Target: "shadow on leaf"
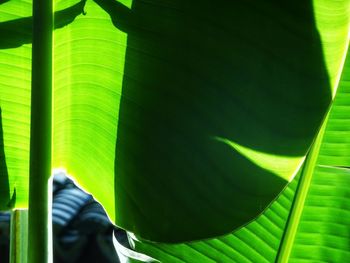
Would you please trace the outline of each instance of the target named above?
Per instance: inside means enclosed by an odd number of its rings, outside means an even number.
[[[0,106],[0,211],[3,210],[8,210],[14,207],[16,198],[16,190],[15,188],[11,197],[10,189],[9,178],[6,161],[5,151],[3,130],[2,121],[2,111]]]
[[[115,166],[115,185],[117,209],[117,223],[144,238],[164,242],[176,242],[211,237],[227,233],[242,226],[254,218],[274,199],[287,183],[270,171],[256,165],[257,163],[224,144],[210,138],[219,137],[259,153],[287,157],[304,156],[315,138],[331,101],[331,91],[328,74],[325,65],[320,37],[316,27],[311,0],[307,1],[282,2],[277,0],[259,1],[193,1],[175,0],[133,1],[131,9],[114,0],[95,0],[110,16],[114,26],[128,35],[122,92],[119,114]]]
[[[2,36],[0,39],[0,49],[14,48],[27,44],[32,43],[33,17],[25,17],[0,23],[0,35]],[[81,14],[85,14],[84,12],[84,8],[86,0],[84,0],[70,7],[60,11],[54,12],[54,25],[55,29],[63,27],[73,22],[76,17]]]

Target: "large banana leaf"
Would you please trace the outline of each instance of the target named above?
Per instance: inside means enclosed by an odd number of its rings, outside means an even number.
[[[81,6],[75,1],[64,0],[56,2],[56,10],[68,10],[62,20],[57,12],[54,52],[54,81],[53,166],[65,168],[105,206],[112,220],[143,238],[172,242],[210,237],[229,232],[253,219],[269,205],[297,172],[318,132],[338,83],[348,42],[349,22],[349,1],[291,1],[287,4],[276,1],[255,1],[243,3],[224,1],[122,1],[100,0],[86,3],[86,16],[81,15]],[[23,207],[27,206],[28,182],[30,91],[30,1],[8,1],[0,5],[0,61],[1,65],[0,86],[2,117],[2,142],[1,161],[1,208],[12,206]],[[192,251],[214,247],[211,257],[218,252],[238,261],[249,249],[245,240],[261,236],[264,241],[268,235],[260,220],[276,222],[271,231],[271,245],[251,245],[252,249],[266,251],[250,253],[258,257],[262,253],[268,261],[276,256],[296,190],[296,182],[290,185],[263,217],[223,240],[175,246],[175,257],[193,255],[185,249],[193,245]],[[163,247],[144,244],[146,252],[157,251]],[[316,173],[330,175],[333,168],[319,168]],[[343,158],[339,148],[323,143],[322,147],[329,147]],[[274,207],[284,207],[284,211],[272,212]],[[347,174],[341,168],[334,174]],[[163,246],[171,251],[173,246]],[[330,158],[325,154],[319,158]]]
[[[315,169],[313,173],[307,173],[305,167],[273,204],[258,218],[253,222],[231,234],[210,240],[174,245],[149,243],[144,241],[141,242],[134,238],[134,248],[140,252],[145,253],[162,262],[288,262],[350,262],[350,187],[350,161],[349,157],[350,149],[350,127],[349,123],[350,109],[350,55],[348,55],[335,101],[331,110],[316,163],[314,163]],[[310,177],[310,184],[301,183],[303,177]],[[292,218],[292,211],[299,211],[299,218]],[[306,193],[304,200],[296,197],[302,192]]]

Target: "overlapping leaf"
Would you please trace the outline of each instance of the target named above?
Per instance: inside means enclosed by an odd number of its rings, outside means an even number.
[[[347,149],[349,144],[347,135],[350,131],[350,125],[348,125],[350,101],[349,97],[350,55],[348,55],[334,104],[331,110],[320,150],[316,168],[312,176],[311,183],[303,206],[300,220],[294,223],[289,220],[292,207],[299,205],[294,198],[301,190],[297,187],[299,176],[294,180],[270,208],[254,221],[243,228],[228,235],[217,239],[178,245],[157,244],[134,240],[135,250],[145,253],[162,262],[274,262],[281,257],[281,248],[285,239],[286,229],[292,224],[297,223],[296,227],[295,240],[291,242],[289,262],[346,262],[350,260],[350,223],[349,219],[350,207],[350,195],[349,191],[350,175],[348,157],[350,153]],[[301,171],[301,176],[305,176]]]
[[[235,9],[222,3],[196,2],[185,4],[175,1],[129,1],[117,2],[100,0],[86,3],[86,16],[74,14],[73,19],[67,20],[68,26],[55,30],[54,63],[54,166],[65,168],[102,202],[113,220],[117,209],[117,221],[124,227],[144,237],[159,240],[176,241],[218,235],[240,225],[260,212],[269,203],[297,169],[316,133],[331,94],[335,92],[347,43],[349,23],[349,1],[333,3],[319,0],[308,3],[300,1],[289,6],[272,1],[261,1],[237,5]],[[0,87],[4,149],[0,156],[6,156],[6,166],[9,174],[8,185],[0,186],[8,193],[0,198],[8,204],[16,188],[16,207],[26,206],[28,186],[28,160],[30,97],[30,40],[17,35],[28,35],[28,29],[20,18],[30,17],[30,2],[10,1],[0,5],[0,30],[8,32],[13,19],[21,22],[10,35],[13,40],[4,42],[0,52]],[[271,261],[277,256],[297,182],[293,182],[270,209],[256,221],[235,233],[216,240],[172,246],[138,243],[136,248],[166,262],[198,260],[209,261]],[[347,101],[345,94],[334,107],[320,155],[320,164],[348,166],[347,153],[346,107],[341,105]],[[333,168],[319,168],[315,174],[319,176],[323,186]],[[69,0],[57,2],[56,10],[63,10],[77,3]],[[296,237],[296,250],[292,251],[291,258],[298,258],[298,241],[306,249],[299,231]],[[338,184],[346,181],[347,172],[340,169],[335,172],[340,178]],[[232,82],[238,84],[233,94],[229,88]],[[229,180],[231,172],[238,169],[240,173]],[[232,118],[231,111],[238,111]],[[346,197],[346,191],[338,194]]]
[[[329,119],[321,147],[317,164],[318,166],[314,173],[305,203],[299,226],[296,233],[295,240],[290,258],[290,262],[299,262],[303,260],[331,262],[345,262],[350,260],[350,215],[350,191],[348,186],[350,182],[349,158],[350,152],[348,135],[350,132],[350,127],[348,123],[350,110],[349,82],[350,72],[350,56],[348,53],[347,57],[335,102],[330,113]]]
[[[319,12],[320,2],[313,9],[313,3],[297,2],[281,4],[276,1],[245,3],[198,1],[184,4],[180,1],[163,2],[159,1],[141,2],[135,1],[129,10],[114,1],[98,0],[98,4],[110,15],[114,25],[128,34],[123,84],[119,114],[115,169],[116,177],[116,222],[141,237],[155,241],[176,242],[210,237],[229,232],[257,216],[275,197],[295,174],[318,131],[330,98],[340,68],[347,41],[347,23],[341,26],[335,41],[327,38],[329,31],[328,22],[337,23],[345,16],[341,13],[330,21],[322,13],[314,19],[314,12]],[[342,48],[334,52],[335,45]]]

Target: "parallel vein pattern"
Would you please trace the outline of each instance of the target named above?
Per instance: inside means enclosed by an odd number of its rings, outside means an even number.
[[[95,198],[103,204],[108,212],[110,218],[114,221],[115,214],[114,201],[114,167],[115,145],[117,133],[118,114],[122,83],[126,42],[126,34],[113,27],[108,15],[92,1],[87,1],[84,8],[87,14],[84,16],[81,12],[72,23],[54,32],[54,113],[53,168],[65,168],[69,174],[76,178],[81,186],[88,191],[94,194]],[[55,3],[55,10],[63,10],[79,1],[73,0],[62,0]]]
[[[324,136],[324,140],[320,150],[319,163],[323,165],[338,166],[350,166],[350,95],[350,59],[348,54],[348,58],[345,63],[336,98],[331,110],[326,132]]]
[[[241,229],[231,234],[221,237],[204,241],[175,245],[157,244],[134,240],[135,242],[135,249],[140,252],[148,255],[162,262],[225,262],[273,262],[277,253],[294,196],[295,191],[300,177],[296,177],[266,212],[261,215],[257,219]]]
[[[323,166],[319,166],[315,172],[312,183],[304,208],[291,256],[290,262],[350,262],[350,256],[350,169]]]
[[[331,110],[329,120],[326,129],[318,161],[318,165],[313,176],[294,244],[291,256],[290,262],[318,261],[323,262],[350,262],[350,171],[349,167],[350,145],[349,137],[350,133],[349,117],[350,111],[349,81],[350,79],[350,55],[348,54],[347,58],[339,85],[338,92]]]
[[[290,258],[290,262],[349,262],[350,224],[349,190],[350,178],[348,169],[331,167],[318,166],[313,175],[311,184]],[[195,261],[212,262],[274,262],[285,225],[296,188],[295,180],[274,204],[261,216],[255,221],[230,235],[220,238],[225,244],[220,246],[228,249],[220,253],[214,248],[218,238],[186,245],[184,244],[173,246],[162,244],[157,245],[138,241],[134,242],[136,249],[149,254],[163,262],[191,262]],[[318,159],[318,165],[328,165],[349,166],[349,158],[350,154],[349,145],[349,137],[350,126],[348,120],[350,115],[348,110],[350,103],[349,93],[350,59],[348,59],[344,69],[335,102],[332,108]],[[320,4],[316,12],[325,12],[321,16],[320,23],[324,22],[330,9]],[[271,235],[274,231],[265,232],[261,230],[273,225],[277,218],[279,227],[272,228],[279,234]],[[264,216],[275,212],[285,211],[284,217],[269,217]],[[340,51],[331,47],[326,50],[330,64],[334,63],[329,53]],[[335,40],[325,33],[324,37],[326,44]],[[349,19],[348,15],[340,24],[347,28]],[[287,201],[288,206],[280,206],[279,203]],[[289,199],[283,197],[290,191]],[[277,238],[277,245],[270,245]],[[345,3],[348,9],[350,3]],[[339,8],[340,13],[346,14]],[[255,227],[261,224],[262,228]],[[335,34],[339,34],[340,28]],[[337,78],[333,74],[333,79]]]
[[[55,74],[54,107],[54,166],[66,168],[84,188],[93,193],[104,205],[113,221],[115,214],[114,184],[115,168],[115,144],[117,137],[119,102],[121,96],[123,77],[132,85],[138,82],[143,69],[138,68],[139,62],[129,61],[134,74],[124,74],[125,55],[127,35],[115,27],[108,14],[94,2],[89,1],[84,8],[89,15],[75,14],[73,18],[66,19],[67,25],[55,30],[54,63]],[[4,153],[9,173],[10,190],[17,189],[17,207],[26,206],[27,200],[30,95],[30,42],[26,20],[19,20],[21,25],[6,22],[30,16],[31,4],[25,0],[4,2],[0,6],[0,102],[5,149]],[[273,262],[278,251],[296,189],[296,178],[271,207],[257,219],[234,233],[225,236],[204,241],[171,245],[135,241],[135,249],[164,262]],[[345,186],[349,184],[349,173],[347,169],[326,167],[318,167],[314,175],[291,256],[291,261],[313,260],[343,262],[349,261],[349,191]],[[322,43],[323,52],[331,84],[335,83],[349,28],[349,1],[338,1],[334,3],[322,0],[313,1],[317,27]],[[324,165],[350,166],[349,120],[349,62],[345,68],[340,88],[330,118],[320,155],[319,164]],[[146,54],[141,52],[142,46],[131,46],[131,50],[144,58],[147,63],[158,59],[159,50],[149,42]],[[176,79],[189,70],[196,75],[196,68],[182,68],[174,62],[166,74]],[[61,0],[56,3],[56,10],[62,10],[79,2],[70,0]],[[158,24],[149,30],[156,38],[158,27],[167,26],[176,32],[178,24]],[[129,196],[144,198],[142,192],[132,192],[127,184],[121,186]],[[138,180],[133,185],[145,182],[139,189],[152,186],[138,173]],[[155,7],[152,1],[137,1],[151,10]],[[200,68],[205,55],[191,58]],[[136,97],[143,95],[148,99],[149,89],[132,95]],[[271,46],[266,47],[264,57],[276,49]],[[147,207],[137,203],[136,207],[142,214]],[[176,50],[165,49],[161,51],[166,55],[172,52],[176,55]],[[273,111],[283,123],[288,118]],[[304,73],[307,77],[316,74],[308,64],[310,72]],[[239,58],[250,67],[246,57],[240,54]],[[202,188],[202,192],[209,193],[206,197],[210,203],[210,190]],[[252,45],[260,41],[249,38],[247,44]],[[242,74],[243,82],[249,82],[251,78]],[[131,0],[123,2],[126,8],[131,7]],[[165,14],[170,16],[179,11],[175,9]],[[196,50],[200,45],[185,43]],[[122,121],[127,121],[136,116],[130,114]],[[264,111],[257,111],[258,116],[265,118]],[[135,216],[126,212],[124,217],[131,219]],[[200,24],[195,24],[192,33],[196,33]],[[225,29],[218,35],[225,40]],[[218,72],[223,79],[229,72]],[[269,97],[268,90],[263,90],[262,95]],[[165,32],[166,36],[173,40],[172,34]],[[243,33],[244,37],[251,37],[248,31]],[[15,24],[15,31],[7,30]],[[135,103],[128,96],[127,103]],[[156,56],[150,56],[147,52],[154,52]],[[292,56],[288,63],[294,64]],[[218,125],[218,121],[214,119],[213,124]],[[189,207],[189,213],[196,207]],[[185,19],[180,22],[187,26]],[[133,128],[140,123],[132,123]],[[192,188],[184,181],[184,186]],[[306,32],[302,31],[296,39]],[[125,21],[125,17],[121,17],[121,22]],[[156,226],[160,222],[151,222]],[[122,207],[124,200],[119,200]],[[166,1],[169,6],[172,1]],[[292,25],[286,24],[287,29]]]
[[[0,158],[6,158],[7,174],[0,172],[1,182],[8,181],[8,185],[0,185],[0,191],[5,191],[5,187],[9,187],[9,194],[7,200],[0,199],[0,209],[7,209],[3,206],[9,202],[8,198],[11,198],[16,188],[16,200],[12,200],[17,207],[27,207],[28,191],[29,147],[30,127],[30,101],[31,55],[31,39],[30,22],[27,18],[31,16],[31,1],[21,0],[19,1],[10,1],[0,4],[0,103],[2,122],[4,150],[4,155]],[[3,164],[5,160],[0,160]]]

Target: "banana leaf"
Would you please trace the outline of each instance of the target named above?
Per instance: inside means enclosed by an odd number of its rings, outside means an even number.
[[[255,220],[244,227],[227,235],[203,241],[178,244],[174,245],[166,244],[157,244],[138,240],[131,235],[134,247],[138,251],[149,255],[160,262],[314,262],[346,262],[350,260],[350,206],[350,190],[348,186],[350,182],[350,161],[349,157],[350,145],[349,137],[350,133],[349,117],[350,111],[350,55],[348,55],[337,94],[330,113],[316,162],[314,172],[308,174],[304,168],[269,208]],[[299,211],[299,218],[291,217],[293,211]],[[301,183],[304,177],[309,177],[309,184]],[[296,198],[302,192],[306,193],[303,199]]]
[[[81,2],[69,0],[55,2],[53,120],[53,168],[65,168],[84,188],[92,193],[105,207],[112,221],[143,239],[173,243],[213,237],[240,229],[223,241],[215,239],[214,255],[225,254],[222,249],[229,249],[227,261],[244,252],[235,252],[233,243],[249,254],[245,240],[262,235],[261,218],[269,222],[275,215],[269,210],[258,219],[245,227],[241,228],[260,214],[272,203],[270,208],[283,206],[284,211],[275,230],[273,245],[258,246],[268,254],[267,260],[279,256],[279,246],[285,256],[284,229],[294,209],[295,194],[300,187],[295,177],[303,181],[304,174],[314,174],[315,160],[319,152],[317,147],[310,149],[314,142],[321,148],[319,158],[326,167],[316,168],[315,173],[327,178],[334,173],[346,179],[347,169],[332,166],[347,166],[348,148],[340,140],[346,140],[342,133],[333,135],[327,132],[333,117],[325,117],[334,97],[338,97],[337,89],[347,50],[349,34],[349,1],[330,2],[326,1],[247,1],[243,3],[232,1],[119,1],[105,0],[87,1],[83,10]],[[0,4],[0,70],[1,143],[0,208],[27,207],[28,190],[31,48],[31,1],[10,1]],[[197,250],[196,255],[214,258],[205,252],[212,246],[205,243],[179,244],[173,260],[181,255],[186,262],[186,256]],[[162,250],[163,246],[154,246],[143,241],[145,252]],[[287,245],[291,258],[298,257],[298,252]],[[293,241],[304,240],[295,230]],[[302,207],[301,223],[308,206]],[[186,252],[187,246],[194,246],[193,252]],[[300,169],[306,157],[310,160]],[[164,245],[171,252],[173,247]],[[338,128],[339,119],[333,126]],[[324,128],[326,132],[322,143]]]

